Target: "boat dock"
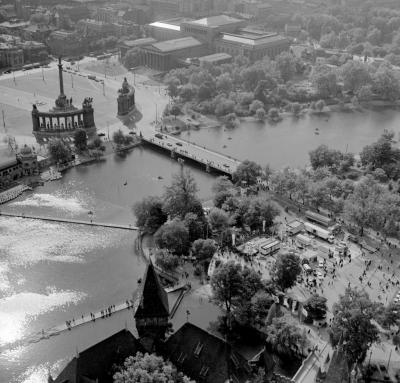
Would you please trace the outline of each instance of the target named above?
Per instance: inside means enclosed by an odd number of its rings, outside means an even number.
[[[138,227],[130,224],[126,225],[110,223],[97,222],[81,220],[78,219],[58,218],[46,216],[37,216],[17,213],[13,213],[3,212],[0,211],[0,216],[20,218],[39,220],[61,223],[77,224],[81,225],[102,227],[109,228],[127,230],[136,231],[140,229]]]

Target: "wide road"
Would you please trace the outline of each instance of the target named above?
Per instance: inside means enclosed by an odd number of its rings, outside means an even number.
[[[144,140],[167,150],[176,152],[177,154],[191,159],[197,162],[205,165],[209,165],[209,167],[231,175],[235,172],[240,162],[240,161],[198,145],[189,142],[170,135],[158,133],[162,138],[155,136],[156,132],[149,129],[146,129],[142,134]]]

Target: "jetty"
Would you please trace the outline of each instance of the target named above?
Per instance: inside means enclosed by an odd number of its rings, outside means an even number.
[[[90,219],[89,221],[71,218],[72,219],[66,218],[60,218],[45,216],[27,215],[29,214],[14,213],[4,212],[0,211],[0,216],[19,218],[38,220],[53,222],[60,223],[67,223],[81,225],[101,227],[117,229],[136,231],[140,229],[138,227],[130,224],[126,225],[127,224],[119,224],[99,222],[94,222]]]

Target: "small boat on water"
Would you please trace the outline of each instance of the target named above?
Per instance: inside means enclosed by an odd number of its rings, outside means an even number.
[[[232,140],[232,137],[228,137],[228,140]]]
[[[314,133],[315,135],[319,135],[319,131],[315,131]]]
[[[162,180],[164,178],[161,176],[156,177],[160,180]]]
[[[224,145],[223,144],[223,148],[226,148],[228,146]]]

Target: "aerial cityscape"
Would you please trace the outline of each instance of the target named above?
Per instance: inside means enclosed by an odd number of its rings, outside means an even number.
[[[1,0],[0,11],[0,383],[347,383],[400,382],[400,0],[114,0]]]

